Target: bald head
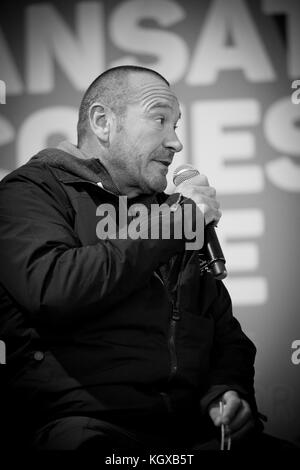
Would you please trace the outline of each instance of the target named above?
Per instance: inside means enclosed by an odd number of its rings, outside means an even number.
[[[92,104],[98,102],[105,106],[109,107],[115,114],[121,122],[126,113],[127,105],[132,102],[136,101],[137,97],[137,89],[136,91],[134,76],[142,80],[142,75],[149,74],[156,77],[160,80],[164,82],[164,84],[169,86],[168,82],[164,77],[154,70],[142,67],[132,66],[121,66],[109,69],[97,77],[89,87],[84,95],[80,106],[77,130],[78,134],[78,146],[80,147],[88,134],[90,128],[89,123],[89,110]]]

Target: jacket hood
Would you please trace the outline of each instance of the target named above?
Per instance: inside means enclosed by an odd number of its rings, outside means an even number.
[[[117,195],[120,194],[110,175],[98,158],[88,158],[80,157],[81,152],[76,147],[69,143],[74,149],[71,153],[59,148],[47,148],[37,154],[31,158],[31,162],[37,161],[45,163],[55,169],[61,170],[70,178],[88,181],[96,184],[104,189]]]

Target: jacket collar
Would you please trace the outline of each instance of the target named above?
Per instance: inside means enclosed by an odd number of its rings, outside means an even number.
[[[35,155],[31,160],[37,160],[47,163],[52,169],[60,181],[67,184],[87,182],[97,185],[101,188],[115,195],[119,195],[119,192],[110,175],[98,158],[89,158],[75,146],[66,141],[61,143],[58,148],[47,148]]]

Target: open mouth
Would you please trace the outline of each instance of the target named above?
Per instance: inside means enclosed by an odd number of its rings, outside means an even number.
[[[166,167],[167,169],[171,163],[170,161],[158,161],[158,163],[160,163]]]

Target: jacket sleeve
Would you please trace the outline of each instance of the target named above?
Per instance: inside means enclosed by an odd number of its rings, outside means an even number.
[[[203,411],[206,410],[209,404],[228,390],[234,390],[238,392],[241,397],[247,400],[255,415],[257,411],[254,390],[254,363],[256,352],[256,348],[250,339],[244,334],[238,321],[232,314],[232,306],[230,297],[227,290],[222,282],[216,281],[218,295],[215,301],[213,310],[215,319],[215,333],[211,361],[211,365],[208,390],[201,400],[201,407]]]
[[[35,167],[24,168],[7,177],[0,187],[0,260],[1,268],[0,281],[13,298],[32,316],[44,315],[42,320],[56,323],[73,321],[76,314],[87,314],[92,310],[106,308],[126,298],[148,281],[154,270],[176,253],[184,250],[184,240],[175,239],[163,240],[140,239],[134,240],[101,240],[92,246],[82,246],[70,221],[71,209],[68,205],[68,199],[60,185],[48,171]]]

